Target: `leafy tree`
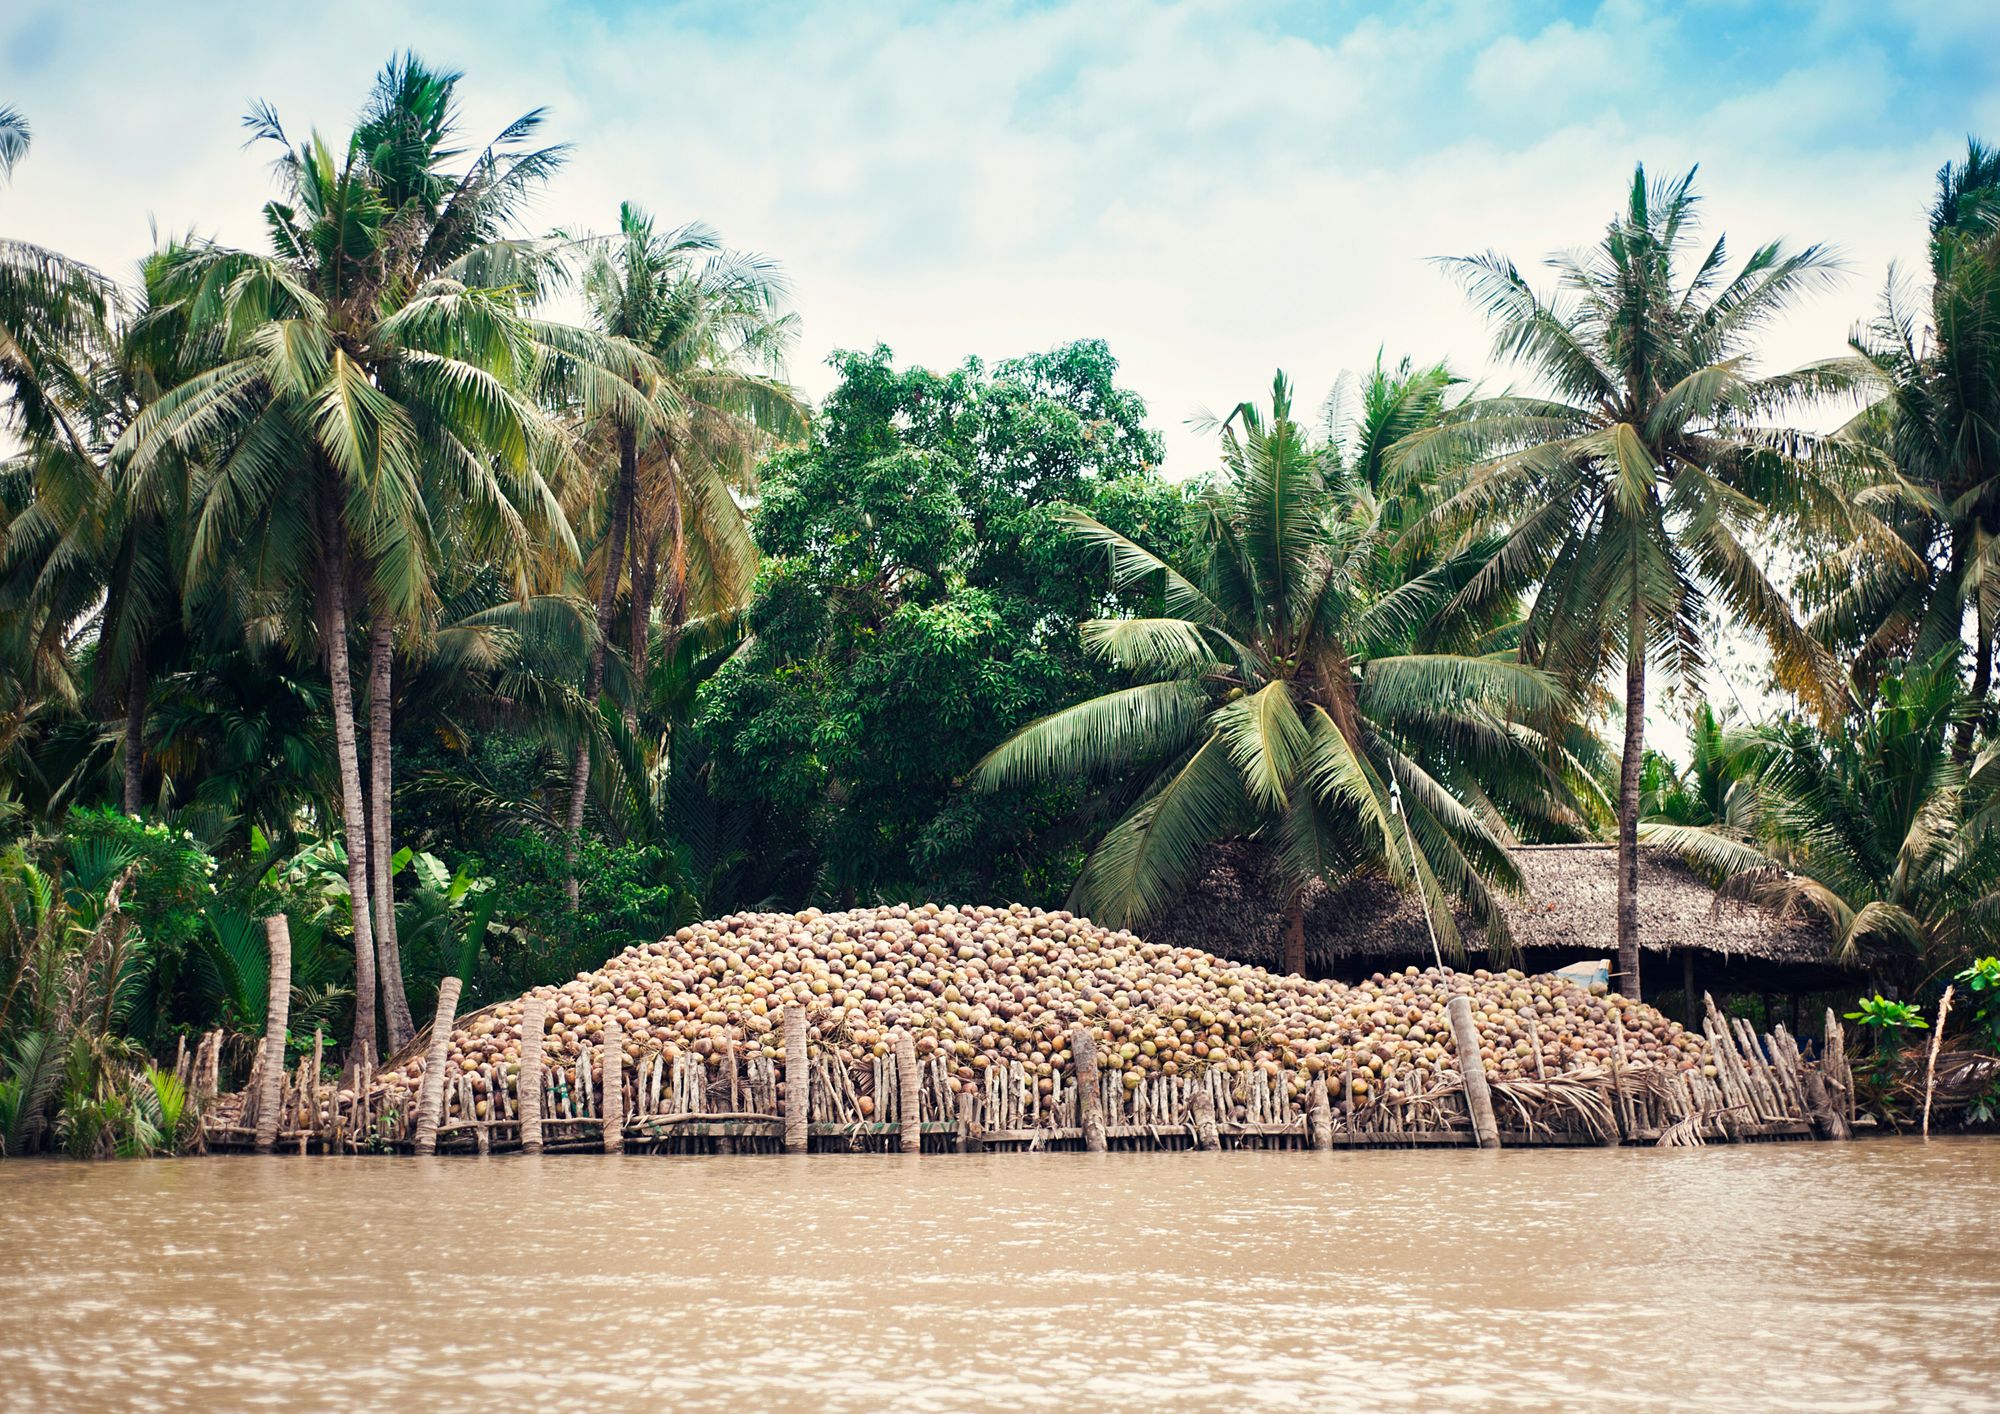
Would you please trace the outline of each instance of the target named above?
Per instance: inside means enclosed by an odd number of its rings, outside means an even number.
[[[1705,667],[1711,604],[1725,608],[1768,638],[1777,681],[1824,711],[1835,674],[1829,655],[1800,625],[1752,551],[1756,536],[1779,524],[1843,523],[1846,510],[1835,491],[1843,446],[1766,420],[1853,384],[1852,367],[1838,360],[1772,376],[1755,373],[1750,350],[1756,333],[1803,294],[1826,285],[1837,267],[1823,246],[1762,245],[1730,276],[1724,240],[1697,251],[1694,174],[1652,185],[1638,168],[1623,208],[1594,248],[1549,257],[1558,279],[1554,295],[1538,294],[1510,259],[1491,253],[1451,262],[1494,324],[1496,354],[1525,364],[1543,387],[1538,393],[1472,398],[1397,448],[1405,469],[1455,472],[1456,486],[1427,519],[1427,535],[1477,529],[1501,534],[1500,548],[1458,599],[1469,610],[1493,596],[1535,591],[1522,642],[1523,657],[1577,684],[1596,684],[1623,660],[1624,733],[1618,795],[1618,986],[1639,995],[1637,824],[1639,819],[1648,663],[1692,690]]]
[[[1561,688],[1507,651],[1479,656],[1421,648],[1420,630],[1450,594],[1448,566],[1405,575],[1371,487],[1292,420],[1289,384],[1278,375],[1268,415],[1244,403],[1223,424],[1223,476],[1200,500],[1198,540],[1172,559],[1080,512],[1068,518],[1079,538],[1109,550],[1115,584],[1156,588],[1163,612],[1155,617],[1093,619],[1081,635],[1094,654],[1142,678],[1026,725],[987,757],[978,777],[986,784],[1136,773],[1133,803],[1093,849],[1072,895],[1076,907],[1114,926],[1138,925],[1159,914],[1219,839],[1246,834],[1267,844],[1287,885],[1284,966],[1303,972],[1305,893],[1313,883],[1368,868],[1420,892],[1445,947],[1460,949],[1451,904],[1465,902],[1503,953],[1510,935],[1488,885],[1519,883],[1493,815],[1468,806],[1527,784],[1544,794],[1564,791],[1527,722],[1560,714]]]
[[[916,895],[1055,897],[1066,886],[1081,853],[1069,819],[1083,800],[1074,782],[978,797],[957,788],[982,755],[1018,724],[1100,687],[1106,678],[1079,648],[1076,625],[1109,606],[1087,550],[1065,531],[1064,515],[1081,508],[1135,535],[1178,544],[1185,498],[1153,473],[1162,451],[1139,399],[1116,383],[1117,364],[1103,343],[1086,341],[988,367],[974,360],[948,372],[896,368],[887,349],[836,355],[839,382],[818,413],[810,443],[766,461],[752,529],[765,556],[748,616],[753,637],[699,697],[698,730],[710,800],[750,802],[756,818],[734,854],[744,863],[727,871],[735,899],[848,900]]]

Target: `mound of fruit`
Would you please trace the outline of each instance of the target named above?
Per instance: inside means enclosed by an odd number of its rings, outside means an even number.
[[[1606,1064],[1613,1054],[1612,1015],[1622,1012],[1627,1060],[1688,1070],[1705,1063],[1706,1042],[1647,1006],[1586,991],[1558,977],[1481,969],[1470,974],[1407,969],[1353,985],[1276,974],[1191,949],[1154,944],[1070,914],[1016,906],[959,908],[926,904],[790,914],[746,913],[698,924],[656,943],[631,948],[562,986],[538,989],[549,1008],[545,1054],[551,1063],[572,1062],[615,1016],[630,1062],[650,1052],[700,1055],[719,1065],[729,1041],[781,1055],[781,1010],[791,1003],[806,1007],[816,1046],[855,1062],[889,1053],[896,1030],[912,1031],[921,1057],[943,1052],[958,1083],[971,1083],[995,1065],[1018,1061],[1047,1091],[1051,1076],[1069,1065],[1069,1028],[1080,1021],[1097,1034],[1102,1063],[1137,1085],[1147,1074],[1260,1067],[1297,1090],[1313,1075],[1341,1076],[1351,1059],[1357,1096],[1396,1094],[1405,1079],[1458,1068],[1444,1006],[1452,991],[1469,992],[1489,1073],[1499,1079],[1534,1076],[1534,1035],[1548,1075]],[[518,998],[466,1019],[450,1039],[451,1074],[518,1062],[521,1002]],[[421,1065],[413,1061],[384,1080],[413,1085]]]

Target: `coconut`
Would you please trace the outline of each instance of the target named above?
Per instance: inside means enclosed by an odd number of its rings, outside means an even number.
[[[1619,996],[1594,996],[1561,977],[1483,968],[1468,973],[1411,967],[1348,984],[1281,974],[1098,926],[1065,910],[924,904],[825,912],[743,913],[692,925],[656,943],[634,946],[565,984],[535,989],[549,1019],[543,1054],[554,1064],[572,1062],[617,1020],[629,1063],[647,1055],[692,1053],[720,1066],[732,1042],[741,1053],[783,1054],[778,1011],[803,1004],[818,1048],[855,1067],[888,1054],[895,1031],[913,1033],[920,1056],[944,1055],[957,1082],[970,1083],[995,1066],[1020,1062],[1044,1090],[1071,1066],[1066,1037],[1077,1022],[1096,1034],[1101,1062],[1131,1088],[1153,1075],[1259,1068],[1296,1090],[1311,1073],[1333,1085],[1352,1066],[1357,1097],[1400,1094],[1411,1071],[1425,1077],[1457,1066],[1445,1004],[1455,991],[1469,994],[1487,1067],[1501,1080],[1535,1075],[1535,1046],[1524,1018],[1533,1017],[1547,1075],[1600,1067],[1614,1052],[1613,1015],[1623,1019],[1627,1061],[1685,1071],[1713,1067],[1704,1041],[1652,1009]],[[448,1050],[455,1073],[518,1059],[523,999],[491,1007],[454,1030]],[[415,1086],[415,1064],[385,1075],[385,1083]]]

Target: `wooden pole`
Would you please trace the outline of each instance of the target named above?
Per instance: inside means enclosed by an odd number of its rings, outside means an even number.
[[[810,1090],[807,1044],[807,1019],[803,1007],[788,1004],[783,1010],[784,1062],[786,1103],[783,1148],[786,1153],[805,1153],[808,1147]]]
[[[541,998],[529,997],[523,1003],[519,1074],[516,1083],[521,1145],[526,1154],[539,1154],[543,1152],[541,1113],[543,1063],[542,1054],[545,1020],[545,1003]]]
[[[414,1147],[417,1155],[435,1154],[437,1132],[441,1119],[450,1039],[463,982],[458,976],[446,976],[440,983],[419,1095]]]
[[[269,1153],[274,1149],[280,1118],[280,1093],[284,1078],[284,1057],[288,1024],[292,949],[287,916],[277,913],[264,919],[269,955],[266,1032],[263,1049],[255,1137],[256,1152]]]
[[[895,1041],[895,1050],[898,1091],[898,1112],[900,1125],[899,1148],[901,1153],[916,1154],[921,1152],[920,1074],[917,1061],[915,1038],[910,1032],[898,1032]]]
[[[1941,996],[1937,1018],[1928,1054],[1922,1123],[1922,1137],[1928,1141],[1935,1075],[1935,1068],[1954,991],[1953,985],[1947,984]]]
[[[1315,1075],[1312,1082],[1312,1103],[1310,1113],[1310,1142],[1313,1150],[1324,1151],[1332,1149],[1333,1131],[1330,1100],[1324,1076]]]
[[[1688,1030],[1696,1031],[1700,1029],[1702,1018],[1701,999],[1696,987],[1695,954],[1693,948],[1683,948],[1682,954],[1685,1024]]]
[[[1206,1076],[1196,1076],[1196,1086],[1191,1097],[1196,1144],[1198,1149],[1204,1151],[1218,1151],[1220,1146],[1214,1107],[1214,1098]]]
[[[960,1153],[973,1153],[983,1151],[983,1143],[979,1135],[975,1117],[976,1098],[969,1085],[957,1092],[957,1113],[958,1125],[957,1146]]]
[[[600,1106],[603,1151],[607,1153],[622,1153],[624,1148],[624,1126],[622,1072],[624,1039],[621,1026],[615,1018],[607,1019],[602,1032]]]
[[[312,1061],[312,1090],[311,1127],[317,1130],[322,1118],[321,1109],[322,1092],[321,1073],[323,1058],[323,1028],[316,1026],[314,1033],[314,1045]]]
[[[1851,1128],[1856,1118],[1852,1085],[1845,1058],[1844,1029],[1833,1008],[1827,1007],[1825,1013],[1821,1050],[1822,1063],[1828,1082],[1835,1089],[1834,1100],[1843,1118]]]
[[[1463,992],[1450,997],[1447,1010],[1457,1049],[1469,1111],[1479,1148],[1498,1148],[1500,1142],[1489,1087],[1469,998]]]
[[[1086,1152],[1106,1153],[1107,1145],[1100,1079],[1095,1038],[1088,1028],[1079,1023],[1072,1027],[1070,1039],[1078,1096],[1079,1116]]]

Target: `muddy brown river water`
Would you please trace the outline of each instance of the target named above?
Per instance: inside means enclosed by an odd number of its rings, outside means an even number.
[[[114,1164],[0,1163],[0,1408],[710,1408],[840,1410],[1563,1407],[2000,1408],[2000,1141],[1889,1141],[1654,1152],[1603,1150],[774,1158],[215,1159]]]

